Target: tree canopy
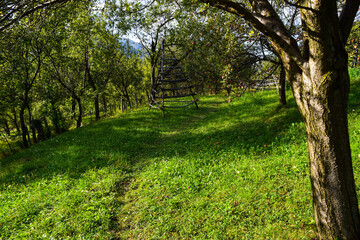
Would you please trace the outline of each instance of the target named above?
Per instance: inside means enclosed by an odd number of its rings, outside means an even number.
[[[9,136],[14,129],[21,135],[23,148],[74,127],[81,127],[84,121],[97,121],[103,117],[116,113],[116,109],[132,108],[148,101],[152,95],[151,88],[157,82],[161,38],[178,44],[177,51],[199,94],[235,93],[239,97],[254,85],[256,80],[277,79],[281,103],[284,104],[285,78],[291,90],[304,121],[307,137],[315,218],[320,239],[357,239],[360,235],[360,220],[354,180],[348,130],[347,115],[350,81],[347,66],[359,67],[359,10],[360,0],[332,1],[318,0],[283,1],[253,0],[242,1],[226,0],[153,0],[149,1],[111,0],[102,1],[94,0],[73,1],[67,0],[8,0],[0,3],[0,108],[1,114],[0,125]],[[129,37],[135,37],[143,47],[139,50],[130,45]]]

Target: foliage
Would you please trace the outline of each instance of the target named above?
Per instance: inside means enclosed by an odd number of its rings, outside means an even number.
[[[349,56],[349,66],[353,68],[358,67],[360,67],[360,20],[359,20],[354,23],[351,34],[350,34],[346,48],[347,51]]]
[[[360,68],[350,68],[349,70],[349,74],[351,78],[351,79],[356,80],[360,79]]]
[[[202,87],[201,92],[212,93],[218,94],[223,88],[229,91],[233,88],[242,86],[252,78],[254,64],[258,58],[254,53],[256,41],[252,41],[252,37],[248,35],[249,30],[247,26],[241,21],[229,14],[225,14],[213,9],[200,10],[190,17],[184,20],[182,24],[182,35],[178,34],[177,38],[185,39],[190,35],[191,39],[184,42],[183,51],[190,54],[184,61],[187,70],[194,82],[194,84]]]
[[[13,136],[15,131],[23,133],[23,146],[37,142],[36,132],[32,132],[32,139],[28,131],[33,120],[39,120],[49,134],[59,134],[75,126],[80,127],[86,118],[91,119],[93,115],[97,121],[102,116],[108,116],[115,113],[120,97],[130,106],[143,99],[145,95],[144,87],[146,83],[141,82],[144,62],[127,46],[122,43],[121,36],[127,28],[126,24],[120,25],[116,28],[109,28],[114,25],[113,6],[109,0],[102,7],[99,1],[72,1],[55,11],[42,10],[40,18],[37,11],[17,20],[19,22],[0,34],[1,47],[0,52],[0,112],[3,117],[0,120],[0,127]],[[125,93],[120,94],[108,83],[118,81],[119,76],[126,76]],[[7,152],[7,145],[2,145],[2,152]]]

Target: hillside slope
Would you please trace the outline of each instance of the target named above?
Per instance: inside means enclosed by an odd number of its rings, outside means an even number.
[[[248,94],[229,103],[220,96],[201,97],[198,111],[193,107],[171,110],[163,120],[159,111],[143,108],[63,134],[0,161],[0,239],[212,239],[261,239],[266,237],[278,239],[310,239],[316,236],[312,212],[306,143],[304,129],[293,99],[289,98],[289,107],[279,108],[276,91]],[[353,84],[349,110],[350,129],[356,181],[359,186],[360,168],[360,151],[358,143],[360,136],[360,92],[356,92],[360,85],[358,81]]]

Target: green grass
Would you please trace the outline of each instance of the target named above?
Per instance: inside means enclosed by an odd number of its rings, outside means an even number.
[[[270,91],[262,93],[246,94],[228,104],[226,97],[216,96],[200,97],[199,110],[193,107],[169,110],[163,120],[160,111],[143,108],[60,135],[0,161],[0,239],[311,239],[316,237],[312,210],[307,153],[304,128],[293,99],[288,97],[289,107],[279,108],[276,91]],[[349,107],[350,132],[354,161],[354,168],[357,185],[360,185],[360,151],[358,143],[360,139],[360,93],[359,82],[354,82]]]
[[[354,80],[360,80],[360,68],[350,68],[349,71],[350,78]]]

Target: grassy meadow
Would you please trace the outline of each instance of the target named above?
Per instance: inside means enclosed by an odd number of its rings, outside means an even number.
[[[160,111],[149,110],[145,107],[71,131],[35,145],[0,161],[0,239],[316,239],[316,231],[312,210],[307,151],[304,128],[294,100],[288,91],[288,107],[280,108],[276,90],[245,94],[241,97],[234,97],[230,103],[227,96],[200,96],[199,110],[192,106],[185,109],[170,109],[163,120]],[[349,124],[356,184],[360,187],[360,83],[359,74],[354,73],[349,104]]]

